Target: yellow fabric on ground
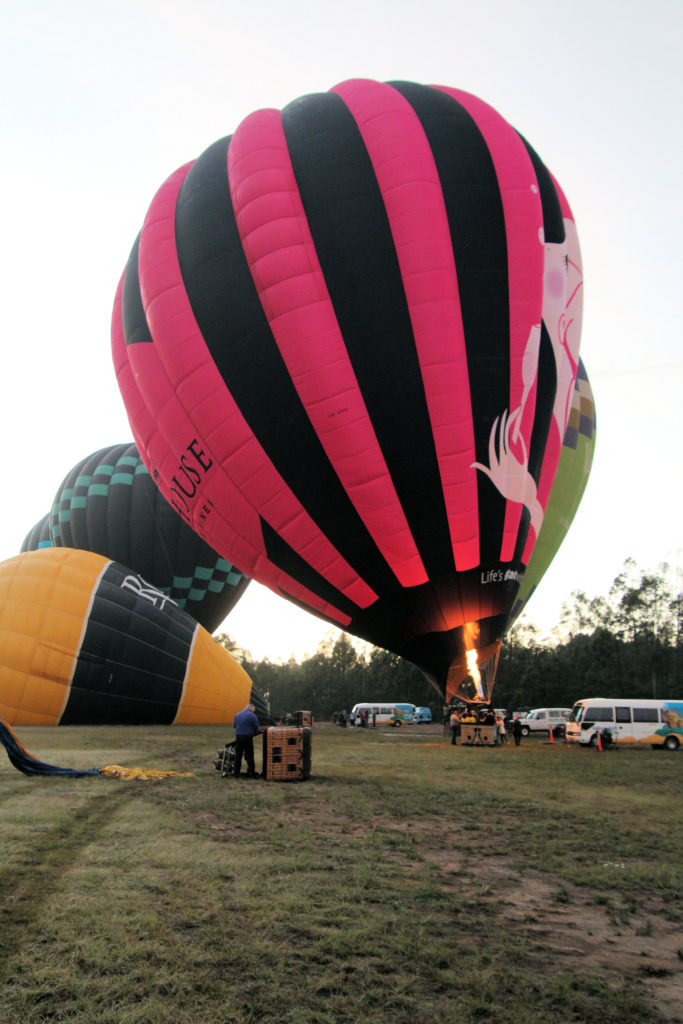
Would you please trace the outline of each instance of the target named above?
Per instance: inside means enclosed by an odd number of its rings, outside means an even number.
[[[127,768],[117,765],[110,765],[99,769],[100,774],[107,776],[129,780],[137,779],[142,780],[147,780],[165,778],[183,778],[196,777],[194,773],[186,772],[179,772],[154,769],[144,769],[139,767],[131,768]]]

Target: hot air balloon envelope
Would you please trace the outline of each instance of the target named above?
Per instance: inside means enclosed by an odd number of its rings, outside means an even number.
[[[11,725],[99,724],[152,724],[229,723],[250,698],[253,685],[243,668],[203,628],[164,595],[126,567],[89,552],[55,547],[24,553],[0,564],[0,717]]]
[[[560,187],[530,145],[491,106],[453,88],[360,80],[341,83],[328,93],[304,96],[281,110],[259,110],[167,180],[154,198],[123,275],[114,306],[112,341],[117,376],[140,452],[166,497],[210,544],[254,578],[334,624],[418,664],[446,694],[474,690],[476,700],[490,695],[500,643],[545,514],[567,424],[578,359],[582,290],[581,262],[573,217]],[[466,655],[477,650],[481,680],[473,682]]]

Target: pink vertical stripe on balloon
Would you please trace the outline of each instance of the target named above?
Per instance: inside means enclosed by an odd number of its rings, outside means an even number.
[[[385,206],[398,258],[426,394],[457,572],[475,567],[479,562],[479,524],[474,439],[467,361],[457,276],[445,204],[435,162],[418,117],[406,99],[392,86],[364,80],[353,80],[339,84],[332,90],[341,96],[355,120],[371,160]]]
[[[316,253],[292,167],[279,111],[262,109],[244,120],[233,135],[228,154],[229,184],[240,237],[261,302],[277,344],[310,421],[334,469],[357,512],[398,581],[405,587],[425,583],[427,576],[382,454],[344,343]]]

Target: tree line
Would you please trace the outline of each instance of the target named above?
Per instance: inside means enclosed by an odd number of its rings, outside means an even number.
[[[493,705],[513,710],[543,706],[572,706],[575,700],[589,696],[683,698],[681,651],[681,597],[676,576],[665,563],[653,571],[643,571],[629,558],[605,597],[588,598],[582,591],[574,591],[562,608],[559,624],[550,638],[541,638],[540,631],[523,617],[504,639],[493,695]],[[258,689],[270,702],[273,719],[304,708],[323,721],[363,700],[406,701],[430,708],[438,721],[443,711],[443,698],[417,667],[386,650],[363,644],[346,634],[322,642],[314,655],[299,662],[293,659],[283,664],[265,660],[255,661],[249,652],[239,648],[229,634],[223,633],[216,638],[240,661]]]

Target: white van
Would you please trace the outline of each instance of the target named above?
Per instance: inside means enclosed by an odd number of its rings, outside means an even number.
[[[415,719],[416,707],[411,703],[403,703],[391,704],[379,702],[362,702],[354,705],[350,714],[351,722],[356,726],[361,725],[361,714],[364,710],[366,717],[365,724],[369,726],[389,724],[398,727],[405,723],[413,723]]]
[[[576,702],[571,712],[566,728],[566,738],[568,742],[577,742],[584,745],[597,746],[598,734],[608,730],[611,738],[621,744],[648,745],[676,751],[683,743],[683,700],[628,699],[624,698],[588,698]]]
[[[525,717],[521,719],[522,736],[527,736],[533,732],[548,732],[552,731],[554,736],[563,736],[566,722],[571,712],[571,708],[563,708],[540,708],[529,711]]]

